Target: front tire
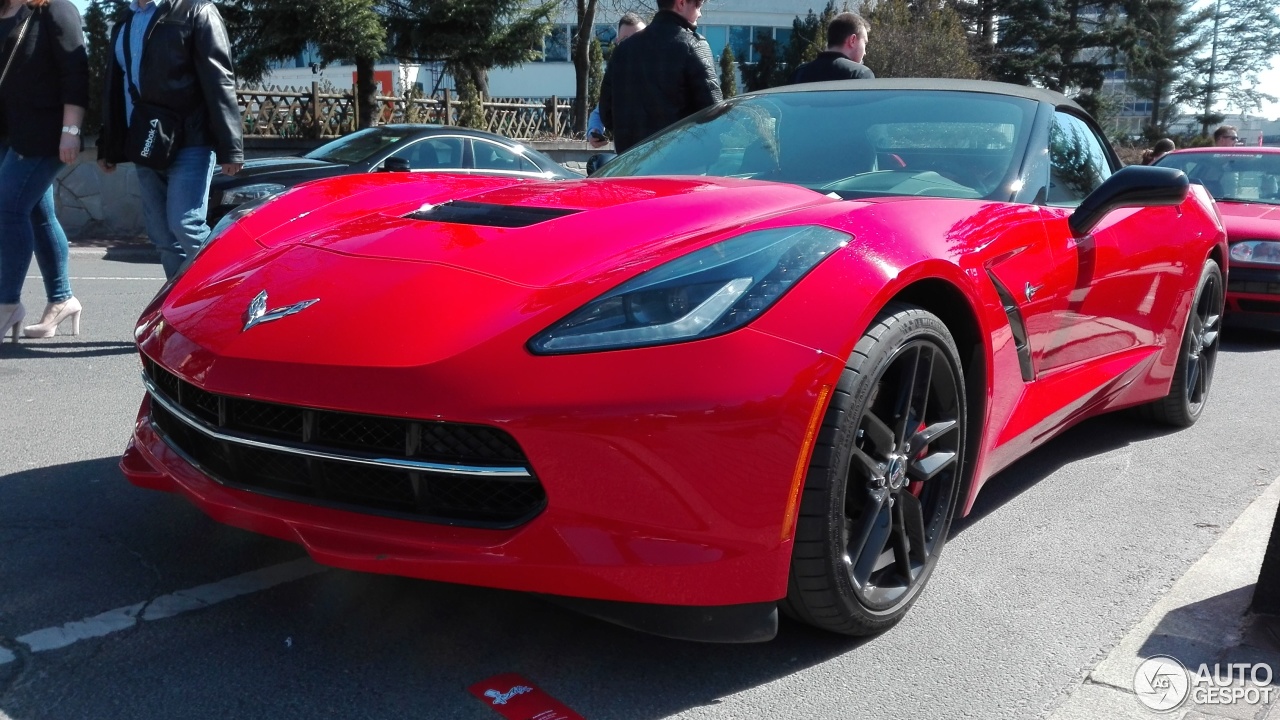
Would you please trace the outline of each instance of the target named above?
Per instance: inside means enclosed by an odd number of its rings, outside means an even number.
[[[1211,259],[1204,264],[1190,311],[1169,394],[1165,397],[1140,408],[1149,419],[1177,427],[1188,427],[1196,422],[1207,400],[1216,364],[1225,299],[1223,276],[1217,262]]]
[[[918,307],[895,303],[888,306],[857,343],[830,401],[807,473],[797,526],[787,595],[780,607],[793,618],[826,630],[849,635],[868,635],[886,630],[905,615],[927,581],[943,547],[959,495],[967,424],[963,378],[957,347],[942,320]]]

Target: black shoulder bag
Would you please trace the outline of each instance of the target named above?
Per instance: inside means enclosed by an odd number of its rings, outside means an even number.
[[[132,76],[131,28],[134,17],[130,16],[123,29],[124,35],[125,79],[133,104],[126,144],[126,157],[137,165],[160,171],[166,170],[172,163],[180,147],[180,137],[183,121],[181,115],[169,109],[142,101],[136,78]]]
[[[2,88],[15,58],[20,49],[26,34],[28,28],[36,12],[32,11],[24,20],[19,32],[16,42],[4,66],[3,71],[0,71],[0,88]]]

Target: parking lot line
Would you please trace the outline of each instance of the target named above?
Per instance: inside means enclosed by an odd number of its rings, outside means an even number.
[[[55,627],[43,628],[18,637],[16,641],[24,645],[33,653],[63,648],[82,640],[100,637],[133,627],[139,620],[150,621],[168,618],[190,611],[209,607],[220,602],[316,574],[326,569],[306,558],[249,572],[217,582],[179,591]],[[12,652],[0,647],[0,666],[16,659]]]

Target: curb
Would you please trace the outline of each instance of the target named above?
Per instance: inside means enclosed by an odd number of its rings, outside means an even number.
[[[1265,662],[1280,672],[1280,653],[1260,636],[1266,625],[1248,611],[1280,499],[1280,477],[1249,505],[1200,560],[1193,564],[1137,625],[1133,627],[1051,714],[1049,720],[1092,720],[1096,718],[1190,720],[1277,718],[1280,702],[1202,706],[1189,699],[1177,709],[1160,713],[1147,709],[1134,693],[1134,676],[1144,659],[1156,655],[1172,656],[1193,672],[1203,663]]]

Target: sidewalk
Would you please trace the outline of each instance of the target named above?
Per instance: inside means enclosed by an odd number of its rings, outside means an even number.
[[[1280,618],[1252,615],[1248,610],[1280,498],[1280,479],[1276,480],[1251,504],[1200,560],[1195,563],[1151,610],[1083,680],[1050,716],[1050,720],[1149,720],[1154,717],[1169,720],[1280,720],[1280,633]],[[1179,707],[1160,713],[1148,709],[1135,692],[1135,675],[1146,658],[1159,655],[1172,657],[1193,673],[1205,663],[1212,674],[1219,663],[1225,680],[1228,663],[1266,663],[1277,676],[1270,678],[1271,698],[1251,703],[1240,701],[1218,704],[1196,704],[1193,691]]]

